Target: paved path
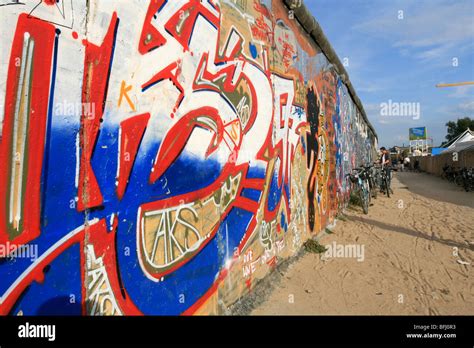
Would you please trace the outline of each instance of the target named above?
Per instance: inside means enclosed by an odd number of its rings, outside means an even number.
[[[462,205],[474,208],[474,192],[466,192],[462,187],[436,176],[423,173],[402,172],[396,174],[401,183],[408,187],[411,192],[439,201],[452,203],[458,205]]]

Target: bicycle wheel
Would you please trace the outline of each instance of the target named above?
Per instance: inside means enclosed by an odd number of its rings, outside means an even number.
[[[372,196],[371,198],[371,193],[370,184],[368,179],[364,180],[364,186],[367,193],[368,204],[370,205],[371,200]]]
[[[386,192],[388,199],[390,196],[390,188],[388,178],[385,177],[384,180],[384,188]]]
[[[463,177],[462,184],[463,187],[466,192],[469,192],[469,188],[470,184],[468,177]]]
[[[365,181],[364,183],[360,188],[359,192],[360,196],[361,204],[364,214],[368,214],[369,204],[369,198],[370,200],[368,189],[366,186],[367,183]]]
[[[377,192],[378,188],[376,184],[374,179],[372,177],[371,181],[371,185],[370,189],[371,195],[373,198],[377,198]]]
[[[454,183],[458,185],[459,186],[463,186],[463,179],[461,175],[457,175],[454,179]]]

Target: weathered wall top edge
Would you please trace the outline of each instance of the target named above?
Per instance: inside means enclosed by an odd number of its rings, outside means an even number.
[[[362,103],[355,90],[350,80],[347,72],[327,38],[318,22],[307,8],[302,0],[300,5],[296,7],[295,4],[295,0],[283,0],[283,2],[289,9],[293,10],[295,18],[314,41],[328,59],[334,65],[344,84],[346,85],[353,100],[365,121],[375,137],[378,138],[376,131],[370,122],[368,118]]]

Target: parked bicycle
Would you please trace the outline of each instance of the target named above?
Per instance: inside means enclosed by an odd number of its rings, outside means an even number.
[[[457,174],[457,170],[452,166],[446,165],[442,168],[443,172],[442,177],[443,178],[451,182],[454,182]]]
[[[379,169],[378,167],[380,179],[380,191],[385,194],[386,194],[389,199],[391,193],[393,193],[393,191],[391,188],[391,173],[385,168],[380,167]]]
[[[473,191],[474,191],[474,169],[472,168],[461,168],[457,173],[456,179],[455,183],[463,187],[466,192]]]
[[[464,186],[465,190],[469,192],[470,191],[474,191],[474,167],[473,169],[472,167],[467,170],[465,179]]]
[[[352,173],[346,175],[350,180],[353,186],[354,190],[358,193],[361,205],[364,213],[368,215],[368,211],[371,197],[370,191],[369,174],[367,169],[363,167],[353,168]]]
[[[458,185],[463,187],[465,191],[469,192],[470,191],[474,191],[474,168],[457,168],[449,165],[445,165],[442,169],[443,171],[442,178],[443,178]]]
[[[376,168],[373,164],[369,164],[371,165],[364,166],[365,171],[367,176],[368,176],[368,180],[370,189],[371,197],[373,198],[377,198],[378,181],[377,180],[377,172]]]

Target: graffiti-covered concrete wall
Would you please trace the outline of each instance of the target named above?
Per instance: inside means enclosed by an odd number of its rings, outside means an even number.
[[[346,204],[350,188],[343,177],[353,166],[369,161],[376,137],[335,64],[331,62],[283,2],[251,0],[158,0],[84,1],[68,0],[18,1],[0,0],[1,35],[0,78],[0,271],[0,314],[115,314],[222,314],[280,262],[298,252],[303,242],[323,230]]]

